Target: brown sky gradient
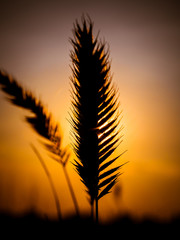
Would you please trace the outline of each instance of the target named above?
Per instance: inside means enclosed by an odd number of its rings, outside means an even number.
[[[117,1],[67,1],[7,1],[1,1],[0,16],[0,68],[6,70],[15,77],[26,87],[30,89],[47,104],[48,108],[53,114],[55,119],[61,123],[64,139],[64,145],[70,144],[69,132],[70,128],[67,119],[70,106],[69,78],[71,74],[69,52],[71,48],[69,39],[72,35],[73,22],[81,17],[82,13],[88,13],[94,22],[94,31],[96,35],[100,29],[100,38],[104,39],[109,44],[112,63],[113,80],[120,92],[121,110],[123,108],[124,142],[116,152],[129,151],[121,158],[121,162],[130,161],[124,168],[118,184],[113,193],[100,201],[100,218],[104,219],[124,212],[137,216],[151,215],[156,217],[165,218],[172,217],[180,213],[180,108],[179,104],[180,100],[180,50],[179,46],[180,38],[180,16],[178,3],[174,1]],[[38,137],[23,120],[24,111],[15,108],[4,100],[4,94],[0,93],[0,196],[0,211],[20,212],[28,208],[34,208],[40,213],[52,216],[56,215],[56,210],[47,179],[39,163],[29,145],[30,141],[36,145],[46,161],[53,176],[63,208],[63,215],[74,211],[73,206],[65,181],[61,167],[51,160],[38,142]],[[82,210],[89,210],[85,192],[70,162],[68,168]]]

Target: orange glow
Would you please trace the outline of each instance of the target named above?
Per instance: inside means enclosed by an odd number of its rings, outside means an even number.
[[[120,178],[120,182],[113,188],[113,193],[105,197],[99,204],[101,221],[112,218],[112,212],[114,217],[127,212],[139,217],[145,214],[163,218],[168,217],[179,209],[178,199],[175,182],[179,180],[180,172],[175,162],[171,162],[167,155],[165,160],[164,155],[162,151],[158,150],[153,143],[157,144],[160,139],[154,139],[154,131],[161,131],[158,125],[153,132],[148,122],[154,118],[149,119],[143,123],[141,119],[146,119],[140,111],[137,118],[132,123],[133,111],[128,116],[128,111],[124,111],[123,124],[126,127],[121,131],[124,135],[124,141],[115,153],[117,155],[125,150],[129,150],[118,160],[122,163],[129,161],[121,170],[124,174]],[[0,167],[1,175],[1,200],[0,204],[1,210],[6,211],[20,212],[31,209],[35,209],[39,214],[57,218],[57,214],[55,204],[48,180],[37,158],[30,147],[29,143],[33,143],[39,150],[51,174],[57,190],[64,217],[75,212],[72,200],[70,195],[62,168],[59,164],[49,157],[46,151],[39,142],[40,138],[29,128],[27,124],[23,123],[24,111],[20,109],[16,109],[2,99],[3,106],[6,108],[6,116],[8,121],[2,118],[1,131],[3,133],[1,139],[1,163]],[[84,188],[75,172],[71,163],[75,157],[71,151],[71,158],[68,165],[68,170],[79,205],[81,214],[84,212],[90,212],[90,208]],[[70,144],[68,133],[70,129],[69,122],[65,119],[61,118],[61,129],[63,130],[64,140],[63,144],[65,146]],[[68,106],[66,98],[61,99],[62,106]],[[115,192],[118,187],[122,189],[120,195],[116,196]],[[171,205],[171,208],[165,211],[166,204]],[[64,112],[69,110],[64,107]],[[172,183],[175,188],[170,188]],[[58,107],[56,113],[60,112]],[[169,142],[168,138],[163,140]]]

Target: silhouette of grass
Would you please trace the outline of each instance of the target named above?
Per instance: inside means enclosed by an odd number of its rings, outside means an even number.
[[[62,217],[62,216],[60,208],[60,204],[57,194],[52,178],[50,173],[42,157],[36,148],[33,144],[30,144],[33,150],[40,162],[46,174],[46,175],[48,178],[52,191],[54,197],[57,210],[58,218],[59,219],[63,218]]]
[[[91,212],[93,217],[94,207],[95,202],[96,221],[98,222],[98,201],[111,191],[121,173],[119,171],[124,164],[111,168],[113,164],[123,153],[116,157],[109,159],[121,142],[119,134],[122,128],[118,126],[120,122],[118,108],[119,108],[117,91],[112,82],[110,71],[109,52],[106,48],[105,44],[98,40],[98,35],[94,40],[93,33],[93,25],[90,18],[86,19],[82,16],[82,28],[77,21],[74,25],[74,38],[70,40],[73,48],[71,52],[72,68],[72,76],[71,80],[72,86],[72,113],[70,117],[70,121],[73,130],[72,135],[74,139],[73,148],[78,160],[73,163],[89,195],[89,201],[91,205]],[[0,71],[0,84],[4,92],[9,96],[8,100],[13,104],[17,106],[31,111],[34,116],[26,116],[25,119],[36,132],[49,142],[42,142],[46,148],[50,153],[52,158],[62,165],[71,195],[77,214],[79,213],[77,201],[66,168],[67,163],[70,155],[67,149],[62,147],[62,137],[59,130],[59,125],[53,121],[52,116],[45,108],[41,101],[37,100],[30,91],[26,91],[15,79],[11,78],[6,74]],[[33,148],[42,165],[47,176],[49,175],[41,157],[34,147]],[[52,188],[51,177],[49,180]],[[57,200],[54,195],[56,203],[57,205]]]
[[[47,149],[58,156],[63,157],[66,151],[66,150],[62,149],[61,142],[62,142],[62,138],[59,131],[59,126],[58,124],[53,122],[51,114],[47,112],[41,101],[37,100],[37,98],[33,96],[33,94],[29,91],[24,90],[23,87],[18,84],[16,80],[10,77],[6,74],[0,71],[0,84],[1,86],[3,91],[9,96],[8,100],[13,104],[17,106],[31,111],[34,115],[32,116],[26,116],[25,119],[38,134],[43,137],[50,141],[50,143],[45,145]]]
[[[77,214],[79,214],[77,201],[67,172],[66,167],[70,155],[67,149],[62,147],[62,137],[59,130],[59,125],[53,121],[51,113],[48,113],[41,101],[37,100],[30,91],[26,91],[17,81],[1,71],[0,72],[0,84],[3,91],[9,96],[8,100],[13,104],[17,106],[31,111],[35,115],[25,117],[26,120],[35,131],[37,133],[41,136],[45,138],[49,142],[43,142],[43,144],[50,153],[52,158],[62,165],[64,172],[68,185],[72,198]],[[46,171],[44,167],[45,172],[47,173],[46,168]],[[58,201],[55,199],[56,203]],[[37,150],[36,153],[37,156]]]
[[[78,160],[75,160],[75,164],[76,170],[85,186],[86,186],[86,190],[90,197],[91,211],[93,214],[93,209],[94,201],[96,204],[96,220],[98,223],[98,200],[108,194],[117,181],[120,174],[119,170],[122,165],[108,170],[106,169],[120,157],[120,155],[114,158],[109,160],[109,158],[118,146],[120,142],[119,132],[118,128],[119,124],[118,101],[117,91],[112,82],[112,78],[110,74],[110,70],[109,53],[104,43],[93,37],[93,25],[90,18],[86,19],[82,16],[82,26],[76,21],[73,32],[75,37],[71,41],[73,48],[71,52],[72,66],[72,76],[71,80],[72,86],[72,112],[70,120],[73,129],[72,134],[74,139],[73,148],[74,151]]]

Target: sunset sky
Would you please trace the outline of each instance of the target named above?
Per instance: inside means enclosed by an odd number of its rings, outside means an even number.
[[[167,219],[180,215],[180,93],[180,7],[176,1],[125,1],[117,0],[105,1],[94,0],[84,1],[62,0],[58,1],[52,0],[2,0],[0,10],[0,68],[5,70],[19,81],[25,88],[30,90],[45,103],[55,120],[59,122],[63,133],[63,146],[70,145],[72,140],[69,135],[70,127],[68,121],[71,101],[70,94],[70,51],[72,47],[69,40],[72,35],[73,24],[76,19],[80,20],[83,13],[89,15],[94,23],[94,35],[96,36],[100,29],[99,38],[106,41],[109,47],[113,81],[120,93],[120,111],[123,110],[123,142],[117,150],[116,154],[129,150],[118,160],[122,163],[129,161],[122,169],[123,173],[120,177],[119,181],[111,193],[99,201],[99,218],[105,220],[126,213],[136,217],[152,216],[162,219]],[[29,210],[34,210],[44,216],[56,217],[56,208],[48,180],[36,156],[30,146],[30,142],[35,145],[45,161],[52,175],[62,207],[63,217],[74,212],[74,208],[61,166],[50,158],[39,142],[40,138],[24,121],[24,117],[28,112],[10,105],[5,99],[5,94],[0,91],[0,212],[20,213]],[[79,204],[82,213],[90,210],[86,194],[78,176],[69,161],[68,170]],[[70,162],[74,158],[72,152]]]

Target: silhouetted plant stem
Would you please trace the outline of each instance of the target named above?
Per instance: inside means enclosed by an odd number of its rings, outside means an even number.
[[[29,144],[31,145],[31,147],[38,158],[46,174],[46,176],[47,176],[51,187],[55,202],[57,210],[58,219],[61,219],[62,217],[60,207],[60,203],[58,199],[57,193],[55,187],[53,183],[53,181],[51,177],[50,172],[48,170],[47,166],[46,166],[44,161],[40,154],[33,144]]]
[[[93,222],[94,219],[94,204],[92,202],[91,207],[91,218]]]
[[[77,200],[75,196],[75,195],[70,179],[65,165],[63,165],[63,168],[66,180],[68,184],[68,185],[71,195],[75,208],[76,212],[76,213],[79,217],[79,210]]]
[[[96,224],[98,224],[98,199],[96,197]]]

